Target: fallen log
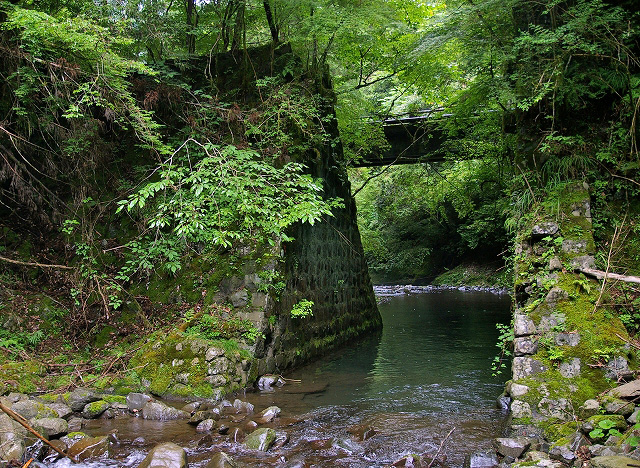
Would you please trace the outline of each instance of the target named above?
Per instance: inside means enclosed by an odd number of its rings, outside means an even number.
[[[640,284],[640,277],[636,276],[630,276],[607,272],[590,268],[580,268],[578,271],[587,275],[594,277],[598,279],[612,279],[621,281],[625,282],[634,283]]]

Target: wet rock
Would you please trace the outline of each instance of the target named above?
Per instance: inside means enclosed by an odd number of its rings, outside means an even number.
[[[26,419],[30,420],[30,419],[53,418],[58,417],[58,414],[52,409],[43,403],[33,400],[22,400],[13,404],[11,409]]]
[[[245,423],[242,428],[245,432],[251,432],[258,428],[258,424],[254,421],[250,420]]]
[[[229,434],[229,437],[230,441],[235,443],[239,443],[245,440],[246,436],[245,432],[242,429],[238,428],[232,428]]]
[[[86,419],[94,419],[98,417],[103,413],[110,407],[109,403],[103,400],[99,400],[85,405],[82,411],[82,416]]]
[[[188,422],[191,424],[196,425],[203,421],[207,419],[218,420],[220,419],[220,408],[213,408],[206,410],[200,411],[196,411],[190,418]]]
[[[279,387],[283,386],[286,382],[278,375],[272,375],[268,374],[260,377],[258,381],[257,385],[260,390],[272,390],[273,386]]]
[[[212,419],[205,419],[198,424],[196,428],[197,433],[198,432],[209,432],[215,429],[216,427],[216,422]]]
[[[77,441],[70,446],[67,452],[69,456],[77,458],[79,460],[84,460],[88,458],[107,457],[109,454],[110,444],[107,436],[102,436],[98,437],[86,437]]]
[[[77,388],[69,394],[68,400],[68,404],[74,412],[81,412],[87,404],[101,399],[100,395],[90,389],[84,388]]]
[[[61,403],[49,403],[51,404],[47,404],[47,406],[57,413],[57,417],[61,418],[66,419],[70,418],[73,413],[73,412],[69,406],[65,404]]]
[[[154,400],[152,396],[142,393],[129,393],[126,398],[127,408],[128,406],[129,411],[137,411],[141,410],[147,403]]]
[[[542,362],[537,360],[530,357],[515,357],[512,364],[513,376],[514,380],[518,380],[529,376],[535,374],[543,372],[547,370],[547,369]]]
[[[506,411],[508,410],[511,402],[511,398],[508,395],[504,394],[497,398],[496,403],[496,407],[499,409]]]
[[[352,440],[348,439],[340,438],[336,438],[338,439],[333,439],[332,443],[332,447],[339,450],[345,452],[350,455],[356,453],[362,452],[362,447],[356,442]]]
[[[254,405],[248,402],[240,400],[241,399],[236,399],[233,404],[234,407],[242,413],[252,413],[254,410]]]
[[[31,421],[32,427],[42,434],[49,438],[54,438],[62,436],[68,432],[68,425],[67,421],[61,418],[43,418],[37,419]]]
[[[289,441],[290,439],[288,433],[284,431],[278,430],[276,430],[276,438],[272,447],[272,448],[276,450],[281,448],[286,445]]]
[[[68,427],[69,432],[75,432],[79,431],[83,428],[85,424],[85,420],[83,418],[75,417],[71,417],[68,421]]]
[[[276,431],[270,428],[262,428],[258,429],[247,436],[243,444],[249,449],[264,451],[266,451],[272,446],[275,441],[276,437]]]
[[[627,468],[630,466],[639,465],[638,460],[632,459],[625,456],[599,456],[591,459],[590,462],[592,468]]]
[[[239,466],[233,459],[233,458],[224,452],[219,452],[213,455],[213,456],[205,466],[205,468],[236,468]]]
[[[518,337],[513,340],[514,348],[514,355],[519,356],[532,355],[536,353],[538,349],[538,340],[529,336],[524,337]]]
[[[176,444],[171,442],[165,442],[154,447],[140,464],[137,468],[187,468],[187,458],[185,450]]]
[[[165,420],[186,419],[190,418],[190,414],[184,411],[176,409],[158,401],[151,401],[144,405],[142,412],[143,419],[154,420]]]
[[[332,447],[333,439],[329,438],[327,439],[322,439],[312,440],[308,442],[309,446],[314,450],[324,450]]]
[[[281,413],[281,409],[276,406],[270,406],[258,414],[256,421],[259,424],[264,424],[270,422],[277,417]]]
[[[465,468],[493,468],[498,466],[499,462],[496,452],[491,451],[485,452],[479,452],[467,455],[465,458],[463,466]]]
[[[640,408],[635,408],[633,412],[630,416],[627,417],[627,422],[628,420],[629,424],[633,425],[639,422],[638,415],[640,412]]]
[[[532,411],[530,407],[529,403],[519,400],[514,400],[511,404],[511,410],[513,418],[527,418],[532,416]]]
[[[516,314],[514,318],[514,333],[516,337],[532,335],[536,333],[536,327],[533,321],[527,315],[521,314]]]
[[[193,413],[201,406],[201,402],[191,402],[193,403],[189,403],[182,407],[182,411],[188,412],[189,413]]]
[[[66,435],[67,436],[61,437],[62,441],[66,443],[66,445],[70,447],[71,446],[78,441],[84,438],[90,437],[86,434],[87,433],[76,431],[78,432],[71,432]]]
[[[394,467],[417,468],[421,466],[421,456],[414,454],[409,454],[389,465],[392,467]]]
[[[132,445],[140,447],[141,446],[145,446],[147,443],[146,439],[143,437],[137,437],[132,441]]]
[[[496,438],[494,441],[494,445],[498,453],[506,457],[511,457],[515,459],[519,458],[531,445],[529,439],[522,437],[517,437],[513,438]]]
[[[222,435],[226,435],[229,432],[230,428],[229,426],[223,423],[218,426],[218,433]]]
[[[62,440],[58,439],[50,440],[50,444],[63,453],[67,451],[68,447]],[[57,459],[58,458],[62,457],[61,455],[52,448],[47,446],[48,450],[48,451],[45,457],[49,457]]]
[[[0,461],[7,462],[13,460],[21,460],[25,450],[24,439],[18,431],[16,425],[9,416],[3,413],[0,413]]]
[[[559,371],[562,376],[566,378],[574,378],[580,375],[581,369],[581,362],[579,358],[574,358],[570,361],[566,362],[562,362],[559,366]]]

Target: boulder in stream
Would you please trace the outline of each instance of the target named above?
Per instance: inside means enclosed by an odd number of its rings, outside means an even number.
[[[155,446],[138,466],[138,468],[184,468],[188,467],[185,449],[172,442],[165,442]]]
[[[84,460],[89,458],[104,457],[109,457],[110,444],[108,436],[100,436],[98,437],[85,437],[77,441],[70,446],[67,452],[67,454],[71,457],[77,458],[79,460]]]
[[[498,457],[496,453],[492,451],[485,452],[479,452],[468,455],[465,458],[464,464],[464,468],[493,468],[498,466],[499,462]]]
[[[205,466],[205,468],[236,468],[239,466],[227,453],[223,452],[219,452],[215,454]]]
[[[247,448],[255,450],[266,451],[272,446],[275,441],[276,437],[276,433],[274,429],[268,428],[262,428],[258,429],[247,436],[244,443]]]
[[[84,388],[77,388],[68,395],[67,403],[71,409],[75,412],[81,412],[87,404],[101,399],[100,395],[99,395],[94,391],[90,389]]]
[[[264,424],[270,422],[277,417],[281,413],[281,409],[276,406],[270,406],[258,414],[257,418],[255,419],[258,424]]]
[[[25,450],[24,440],[17,426],[8,415],[0,412],[0,462],[7,462],[13,460],[21,460]]]
[[[109,403],[103,400],[97,400],[99,401],[92,402],[85,405],[82,411],[82,416],[86,419],[93,419],[97,418],[105,412],[110,407]]]
[[[130,411],[137,411],[141,410],[147,403],[154,400],[154,398],[148,394],[131,392],[127,395],[126,400],[127,406]]]
[[[189,419],[191,415],[186,412],[169,406],[163,403],[156,401],[149,401],[142,409],[142,415],[144,419],[153,420],[166,420]]]
[[[61,418],[42,418],[40,419],[36,419],[31,421],[31,426],[43,435],[44,435],[48,438],[55,438],[64,435],[68,432],[68,425],[67,421]]]

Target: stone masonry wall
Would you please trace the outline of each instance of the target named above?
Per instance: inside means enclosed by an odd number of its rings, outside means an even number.
[[[514,334],[514,354],[511,380],[507,386],[507,394],[511,398],[512,428],[516,433],[525,433],[533,426],[543,429],[545,437],[552,441],[576,433],[579,421],[593,415],[593,400],[616,381],[632,375],[629,367],[633,365],[633,354],[625,345],[628,335],[620,320],[603,304],[596,307],[600,294],[600,283],[580,273],[581,268],[593,268],[595,250],[588,188],[585,184],[580,183],[563,186],[535,208],[527,228],[521,232],[516,247]]]

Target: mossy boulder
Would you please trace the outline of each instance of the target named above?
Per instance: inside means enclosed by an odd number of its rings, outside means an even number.
[[[87,419],[94,419],[98,417],[103,413],[110,407],[110,403],[104,400],[98,400],[85,405],[82,411],[82,416]]]
[[[276,437],[276,430],[269,428],[262,428],[256,430],[247,436],[244,443],[247,448],[254,450],[266,451],[272,446],[275,441]]]

